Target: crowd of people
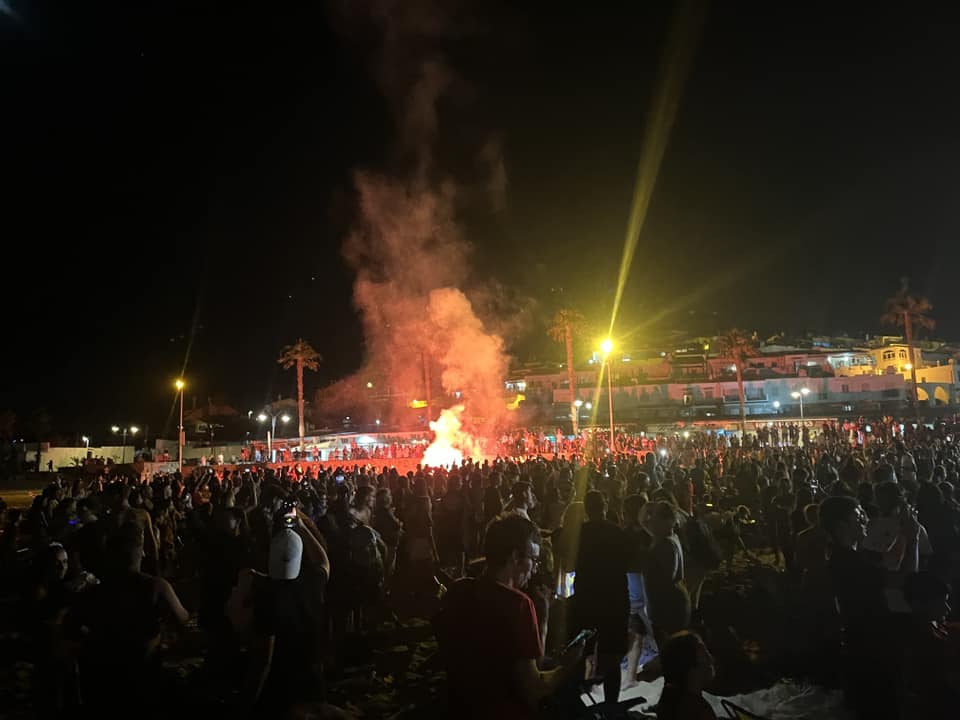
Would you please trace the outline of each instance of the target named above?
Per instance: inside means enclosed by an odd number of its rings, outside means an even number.
[[[947,426],[851,441],[848,433],[824,431],[795,444],[765,442],[754,436],[733,444],[705,436],[667,438],[646,452],[584,446],[584,454],[482,461],[446,469],[421,468],[403,475],[389,466],[349,465],[331,471],[305,463],[274,469],[261,466],[196,468],[191,475],[59,477],[25,510],[3,509],[0,560],[5,587],[18,589],[20,621],[33,665],[36,708],[51,716],[82,709],[102,714],[168,712],[175,698],[157,651],[195,618],[205,637],[204,692],[240,712],[275,717],[306,709],[334,718],[343,713],[326,702],[325,683],[349,662],[357,637],[412,615],[432,618],[449,687],[448,717],[533,717],[564,688],[594,677],[608,699],[642,679],[663,675],[666,682],[656,715],[664,720],[714,717],[702,695],[713,675],[713,658],[699,635],[701,590],[708,574],[728,568],[738,555],[768,552],[802,598],[818,659],[839,656],[844,695],[858,717],[947,717],[960,699],[960,651],[947,596],[960,575],[960,446]]]

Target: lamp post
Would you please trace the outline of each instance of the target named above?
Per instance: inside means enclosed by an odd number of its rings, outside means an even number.
[[[805,387],[798,391],[794,391],[790,394],[794,399],[798,399],[800,404],[800,415],[801,423],[804,419],[804,397],[810,393],[810,390]]]
[[[131,437],[136,435],[139,430],[137,426],[133,425],[121,428],[121,427],[115,425],[111,427],[113,434],[122,433],[122,445],[121,464],[125,463],[125,449],[127,434],[129,433]]]
[[[82,440],[84,443],[85,449],[89,449],[90,438],[87,436],[82,436]]]
[[[291,418],[286,412],[278,413],[269,413],[261,411],[257,417],[259,422],[265,422],[269,419],[271,422],[270,429],[267,430],[267,452],[270,463],[273,461],[272,448],[272,440],[275,435],[277,418],[279,417],[284,424],[288,423]]]
[[[610,354],[614,348],[611,338],[605,338],[601,344],[601,350],[604,354],[604,360],[607,366],[608,396],[608,406],[610,426],[610,449],[611,453],[615,453],[615,435],[612,384],[612,366],[610,360]]]
[[[184,394],[185,382],[181,377],[175,381],[175,387],[179,393],[180,397],[180,410],[178,436],[178,469],[182,475],[184,440],[184,427],[183,423],[184,405]]]

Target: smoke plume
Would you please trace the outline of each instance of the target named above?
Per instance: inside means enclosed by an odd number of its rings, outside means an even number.
[[[463,429],[476,434],[491,436],[506,413],[502,385],[509,366],[503,340],[478,313],[470,298],[469,247],[455,220],[458,193],[472,191],[457,184],[441,167],[436,152],[441,134],[441,100],[462,82],[443,60],[440,43],[460,32],[438,2],[374,2],[366,18],[351,17],[351,23],[365,20],[368,31],[372,24],[380,41],[374,73],[394,117],[397,140],[393,166],[389,172],[356,171],[357,222],[344,247],[344,255],[357,274],[353,295],[364,325],[367,361],[357,377],[343,381],[326,394],[324,405],[350,402],[348,397],[372,383],[367,410],[394,422],[410,422],[412,401],[432,399],[431,417],[437,418],[441,409],[463,404]],[[499,144],[490,139],[474,152],[489,167],[490,181],[480,190],[489,193],[498,209],[505,202],[506,170]]]

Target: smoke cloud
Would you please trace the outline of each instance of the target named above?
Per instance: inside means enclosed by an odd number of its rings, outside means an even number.
[[[350,17],[353,24],[365,20],[376,29],[380,42],[374,73],[394,115],[397,136],[395,168],[388,173],[356,171],[357,222],[342,251],[357,275],[353,296],[364,325],[367,361],[360,373],[327,390],[321,404],[376,414],[387,422],[409,423],[417,411],[409,409],[414,400],[432,399],[431,417],[437,418],[441,409],[463,404],[463,429],[474,434],[492,436],[507,414],[502,385],[509,366],[503,338],[490,328],[501,325],[493,318],[483,319],[471,299],[469,269],[470,247],[456,223],[456,203],[463,188],[441,169],[435,153],[441,133],[441,100],[462,81],[447,67],[437,45],[461,32],[437,2],[373,2],[366,18]],[[474,151],[490,171],[489,195],[496,210],[505,204],[506,168],[499,144],[491,140]],[[357,396],[366,398],[364,408],[358,408]]]

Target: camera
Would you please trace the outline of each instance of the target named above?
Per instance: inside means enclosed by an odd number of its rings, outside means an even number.
[[[297,522],[297,508],[299,504],[297,500],[292,498],[283,499],[280,512],[280,518],[283,526],[290,528],[294,527]]]

